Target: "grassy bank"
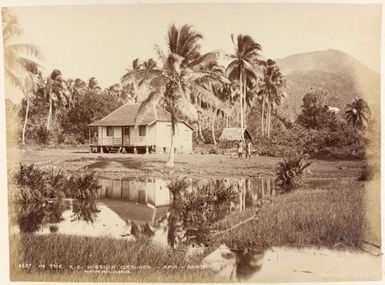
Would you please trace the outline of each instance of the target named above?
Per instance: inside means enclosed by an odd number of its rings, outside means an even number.
[[[146,281],[188,282],[212,279],[214,275],[208,269],[196,268],[200,260],[199,256],[187,259],[184,250],[173,251],[153,244],[148,240],[127,241],[109,238],[81,237],[75,236],[22,234],[12,237],[12,256],[18,256],[11,265],[12,280],[59,281]],[[114,273],[90,273],[91,267],[96,265],[101,266],[115,266],[115,270],[122,270],[122,266],[128,266],[133,265],[137,267],[142,266],[142,268],[124,268],[124,270],[129,269],[129,273],[120,274]],[[20,269],[18,264],[32,264],[31,268]],[[62,265],[63,269],[49,268],[49,264]],[[38,264],[43,264],[47,267],[43,270],[38,268]],[[83,267],[79,269],[75,267],[79,265]]]
[[[217,243],[225,243],[233,247],[247,248],[267,248],[273,246],[294,246],[298,247],[309,246],[323,246],[354,247],[363,236],[363,226],[365,211],[364,195],[366,190],[363,183],[350,180],[342,182],[338,181],[333,181],[318,188],[305,189],[276,197],[272,204],[264,206],[256,216],[256,219],[219,235],[216,239]],[[226,230],[243,220],[254,215],[255,211],[251,209],[242,213],[229,216],[217,224],[218,230]]]
[[[250,159],[238,159],[235,152],[222,154],[202,154],[198,153],[188,154],[177,154],[175,157],[175,166],[172,170],[164,167],[167,159],[167,154],[152,154],[148,155],[134,154],[104,154],[88,153],[88,149],[81,149],[77,148],[69,149],[54,149],[26,147],[25,149],[11,148],[8,149],[8,161],[10,169],[18,166],[19,162],[28,163],[35,163],[40,167],[56,167],[61,169],[65,172],[74,173],[81,171],[95,171],[97,175],[112,177],[120,177],[129,176],[138,177],[142,176],[163,177],[167,178],[183,176],[194,177],[250,177],[269,176],[274,175],[274,170],[277,164],[280,159],[266,156],[257,156]],[[315,159],[313,163],[308,170],[306,176],[310,178],[324,178],[357,177],[361,175],[365,162],[362,160],[321,160]]]

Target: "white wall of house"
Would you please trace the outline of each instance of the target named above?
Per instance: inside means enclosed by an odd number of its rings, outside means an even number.
[[[147,125],[146,127],[145,136],[140,136],[140,129],[139,125],[136,129],[134,126],[130,126],[129,129],[129,134],[130,138],[129,141],[129,145],[136,146],[142,146],[154,144],[151,141],[149,136],[148,135],[149,131],[149,127]],[[127,145],[127,141],[125,144]]]
[[[158,121],[148,126],[145,126],[145,135],[140,137],[140,127],[135,128],[134,126],[129,126],[129,143],[125,138],[124,141],[125,145],[138,146],[155,145],[158,153],[162,153],[165,149],[168,154],[171,141],[171,122],[162,122]],[[176,129],[175,146],[178,153],[192,153],[192,131],[185,123],[177,123]],[[112,127],[112,136],[107,136],[107,127],[103,126],[104,127],[98,127],[98,145],[121,145],[122,139],[122,127]]]
[[[187,153],[192,153],[192,130],[186,124],[182,123],[178,123],[177,125],[176,134],[176,144],[177,150],[178,152]]]
[[[192,131],[186,124],[179,122],[176,127],[175,145],[177,152],[188,153],[192,153]],[[163,152],[165,148],[168,153],[170,148],[171,138],[171,122],[160,122],[156,122],[156,127],[155,131],[156,135],[156,141],[155,145],[156,145],[157,152]]]
[[[120,126],[116,127],[111,127],[112,129],[112,135],[110,136],[107,135],[107,127],[103,127],[98,127],[98,144],[101,145],[121,145],[122,139],[122,131]]]

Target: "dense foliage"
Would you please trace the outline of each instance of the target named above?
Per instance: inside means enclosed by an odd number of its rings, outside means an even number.
[[[89,134],[87,125],[96,120],[100,119],[122,105],[122,99],[117,95],[112,93],[108,90],[100,91],[89,88],[85,88],[83,93],[72,99],[71,104],[67,103],[67,96],[60,104],[57,104],[53,111],[50,130],[46,128],[47,112],[49,108],[49,100],[45,100],[38,92],[31,100],[29,111],[29,117],[26,132],[26,139],[27,143],[47,144],[49,143],[56,144],[83,144],[87,142]],[[19,115],[20,118],[24,118],[26,110],[27,102],[24,98],[21,104]]]

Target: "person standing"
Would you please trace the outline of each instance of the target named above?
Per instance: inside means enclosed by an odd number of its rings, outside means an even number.
[[[251,158],[251,154],[252,148],[251,140],[249,140],[246,146],[246,158]]]
[[[238,149],[238,158],[242,159],[243,153],[243,144],[242,140],[239,140]]]

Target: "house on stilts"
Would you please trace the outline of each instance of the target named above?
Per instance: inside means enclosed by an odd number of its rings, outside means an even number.
[[[171,122],[170,113],[159,107],[154,108],[154,111],[148,112],[136,123],[135,121],[140,105],[141,104],[127,104],[120,107],[103,118],[88,125],[89,129],[89,146],[91,152],[100,152],[105,153],[116,152],[139,153],[165,153],[169,152],[171,137]],[[174,151],[178,153],[192,153],[192,128],[187,122],[177,122],[175,138]]]

